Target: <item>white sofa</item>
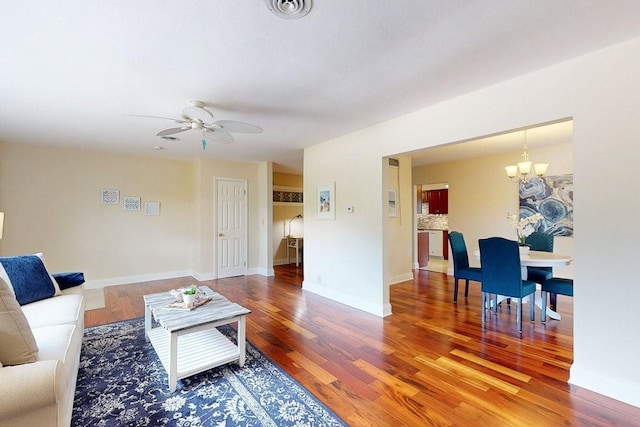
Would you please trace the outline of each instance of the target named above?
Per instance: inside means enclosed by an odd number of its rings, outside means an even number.
[[[0,427],[31,426],[59,426],[70,427],[84,328],[84,317],[85,305],[82,285],[61,291],[59,295],[26,304],[21,306],[38,348],[36,361],[17,365],[0,367]]]

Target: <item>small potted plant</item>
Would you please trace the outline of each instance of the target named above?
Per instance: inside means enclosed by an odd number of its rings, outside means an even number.
[[[189,307],[193,306],[196,300],[197,292],[197,288],[193,283],[190,287],[182,289],[183,297],[183,301],[186,306]]]
[[[527,217],[520,218],[518,215],[508,215],[509,220],[516,231],[519,245],[521,249],[521,253],[524,252],[524,253],[528,252],[529,248],[526,244],[526,237],[530,236],[535,230],[535,227],[537,224],[543,217],[540,213],[536,213]]]

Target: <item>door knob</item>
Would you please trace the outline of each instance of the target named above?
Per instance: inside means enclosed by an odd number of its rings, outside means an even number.
[[[218,236],[218,237],[222,237],[225,235],[223,233],[219,233]]]

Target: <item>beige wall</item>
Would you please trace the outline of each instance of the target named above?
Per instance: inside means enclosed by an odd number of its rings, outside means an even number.
[[[399,167],[388,166],[388,187],[397,190],[397,217],[387,217],[387,231],[389,236],[387,256],[389,275],[389,284],[392,284],[413,279],[412,265],[413,259],[412,247],[410,243],[413,230],[413,193],[411,187],[411,158],[407,156],[392,156],[399,161]]]
[[[4,234],[0,244],[0,254],[5,255],[44,252],[48,267],[55,271],[84,271],[88,287],[94,287],[188,275],[201,279],[216,278],[215,197],[215,177],[247,180],[247,221],[248,227],[247,274],[267,274],[271,266],[266,255],[271,230],[267,226],[267,185],[271,183],[266,178],[267,164],[228,162],[205,159],[190,161],[166,160],[60,148],[2,143],[0,147],[0,210],[6,212]],[[143,211],[123,211],[123,196],[140,196],[143,201],[160,201],[160,216],[146,216]],[[101,189],[118,189],[122,201],[117,205],[103,205],[100,200]]]
[[[194,181],[195,177],[192,163],[184,161],[172,161],[39,146],[9,144],[3,143],[0,147],[0,209],[6,213],[4,234],[0,248],[3,256],[43,251],[49,268],[54,271],[84,271],[88,282],[107,279],[117,283],[119,278],[140,278],[189,274],[192,268],[194,253],[193,241],[196,229]],[[148,201],[160,201],[160,216],[146,216],[143,211],[123,211],[123,196],[140,196],[143,204]],[[106,205],[101,203],[100,192],[103,188],[120,190],[120,205]]]
[[[507,179],[503,167],[519,159],[520,151],[504,154],[413,168],[413,175],[412,179],[414,184],[426,184],[442,182],[449,182],[449,212],[448,216],[449,230],[462,231],[470,254],[470,265],[479,266],[479,261],[471,255],[478,247],[478,239],[494,236],[500,236],[515,239],[514,231],[506,218],[508,213],[517,213],[519,208],[518,185]],[[573,145],[570,141],[559,141],[557,145],[541,147],[530,151],[531,158],[549,163],[547,176],[573,173]],[[573,256],[573,237],[555,236],[554,241],[554,252]],[[554,269],[557,276],[573,278],[573,266]],[[449,274],[452,274],[453,266],[450,262]]]
[[[273,205],[272,234],[273,264],[277,265],[286,263],[287,257],[285,236],[289,234],[289,223],[292,218],[299,214],[303,214],[303,206]],[[281,186],[303,188],[303,179],[302,175],[287,174],[281,173],[273,173],[273,186]],[[304,218],[291,221],[291,234],[297,236],[304,236]],[[295,261],[295,255],[292,249],[290,253],[291,261]]]

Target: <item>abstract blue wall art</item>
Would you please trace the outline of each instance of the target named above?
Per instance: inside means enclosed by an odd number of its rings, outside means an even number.
[[[561,236],[573,236],[573,174],[557,176],[547,176],[540,178],[533,178],[526,182],[521,182],[519,190],[519,212],[520,218],[531,216],[532,214],[539,213],[544,217],[537,225],[536,231],[546,234]]]

